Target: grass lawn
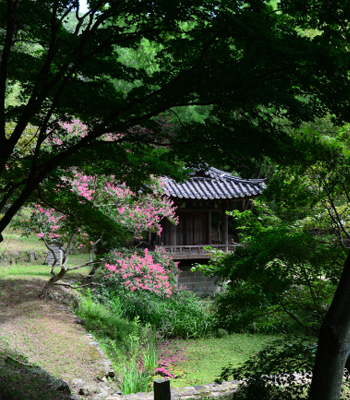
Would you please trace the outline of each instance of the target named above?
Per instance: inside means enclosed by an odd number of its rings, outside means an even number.
[[[222,368],[230,363],[233,366],[238,366],[244,362],[251,356],[261,350],[268,343],[278,338],[278,336],[271,335],[234,334],[221,338],[209,338],[194,340],[171,340],[163,351],[164,355],[161,359],[170,364],[169,371],[177,376],[177,378],[171,378],[171,387],[180,387],[197,385],[211,383],[219,376]]]
[[[32,252],[41,251],[45,251],[46,249],[44,243],[35,236],[27,237],[21,236],[21,231],[13,229],[6,229],[3,235],[4,239],[0,246],[0,251],[4,252],[9,251],[7,252],[18,251],[34,251]]]

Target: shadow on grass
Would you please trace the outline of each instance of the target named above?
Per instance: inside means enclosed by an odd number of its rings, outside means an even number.
[[[18,272],[13,272],[12,271],[11,276],[33,276],[33,273],[30,271],[26,272],[22,272],[20,271]],[[47,272],[35,272],[35,276],[39,276],[43,277],[47,280],[49,280],[51,276],[49,273],[49,271]],[[43,280],[43,284],[45,283]]]
[[[67,383],[62,380],[56,378],[41,368],[31,364],[21,355],[12,350],[6,342],[0,336],[0,400],[50,400],[54,399],[61,400],[67,400],[71,399],[71,392]]]

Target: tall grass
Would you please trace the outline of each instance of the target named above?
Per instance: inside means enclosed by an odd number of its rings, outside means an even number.
[[[129,394],[148,391],[150,384],[150,375],[144,371],[139,369],[137,363],[133,362],[128,365],[123,365],[123,380],[122,391],[121,389],[123,395]]]
[[[86,329],[93,334],[111,361],[115,370],[118,375],[117,379],[121,386],[122,393],[127,394],[150,390],[151,382],[157,366],[159,355],[159,348],[156,338],[156,333],[150,324],[142,325],[138,316],[131,321],[120,316],[120,305],[117,299],[111,302],[110,307],[99,303],[94,302],[89,291],[86,297],[83,297],[76,312],[77,315],[85,320]]]
[[[191,291],[179,290],[173,294],[170,298],[162,297],[148,291],[137,290],[133,292],[121,286],[110,284],[107,280],[104,286],[97,289],[94,295],[95,299],[113,310],[118,310],[121,316],[130,320],[139,317],[142,324],[150,324],[164,337],[177,337],[187,339],[204,337],[208,335],[215,334],[213,327],[212,308],[211,310],[212,302],[201,298]]]

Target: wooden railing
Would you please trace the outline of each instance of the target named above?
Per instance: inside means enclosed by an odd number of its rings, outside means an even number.
[[[221,250],[225,252],[233,252],[238,245],[237,242],[233,244],[214,244],[192,245],[166,245],[160,246],[165,249],[167,253],[170,253],[173,257],[178,259],[195,258],[210,258],[211,256],[210,251],[206,250],[205,247],[209,247],[213,249]]]

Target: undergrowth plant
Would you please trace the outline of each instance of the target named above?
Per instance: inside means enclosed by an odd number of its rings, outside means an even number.
[[[321,325],[331,303],[339,278],[343,260],[346,255],[347,250],[336,244],[315,236],[299,221],[293,222],[283,221],[269,210],[267,206],[256,201],[254,209],[240,212],[235,209],[232,213],[236,220],[240,229],[241,245],[233,253],[213,258],[208,265],[197,265],[196,269],[203,272],[207,276],[218,276],[227,281],[227,291],[217,296],[216,300],[215,325],[231,332],[274,333],[286,333],[297,332],[317,336]]]
[[[219,382],[228,380],[231,377],[242,381],[238,391],[233,396],[233,400],[253,400],[257,399],[266,400],[303,400],[308,398],[308,390],[311,379],[311,372],[314,362],[316,351],[316,344],[308,338],[297,341],[295,339],[286,337],[282,340],[274,341],[257,354],[252,357],[240,367],[233,368],[230,364],[223,368],[220,377],[216,380]]]
[[[158,363],[159,353],[155,330],[148,324],[142,326],[139,317],[130,320],[123,318],[116,312],[117,308],[112,309],[100,303],[95,303],[92,299],[91,293],[88,289],[86,296],[82,298],[78,308],[76,312],[78,316],[85,319],[86,329],[92,333],[111,360],[123,393],[126,394],[149,390],[156,367]]]
[[[93,298],[112,309],[116,307],[120,310],[121,316],[131,320],[138,316],[143,324],[151,324],[163,337],[196,338],[203,337],[215,333],[213,329],[212,310],[212,303],[210,300],[201,298],[192,292],[180,289],[174,291],[170,297],[160,296],[154,293],[145,290],[131,291],[121,285],[117,285],[108,280],[104,282],[103,286],[97,288]]]

